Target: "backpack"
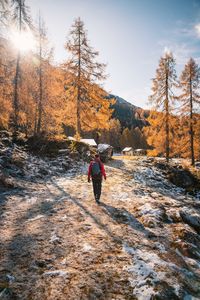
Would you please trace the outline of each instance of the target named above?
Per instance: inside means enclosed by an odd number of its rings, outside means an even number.
[[[91,172],[92,177],[99,177],[101,174],[101,170],[100,163],[95,161],[94,163],[93,161]]]

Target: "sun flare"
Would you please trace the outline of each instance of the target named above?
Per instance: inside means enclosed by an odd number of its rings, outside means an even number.
[[[30,51],[28,50],[33,50],[35,46],[35,42],[36,44],[33,34],[29,31],[22,31],[21,33],[17,31],[13,30],[11,33],[10,38],[14,46],[14,47],[23,52]]]

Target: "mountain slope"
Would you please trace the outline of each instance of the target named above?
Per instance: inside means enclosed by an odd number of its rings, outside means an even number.
[[[134,127],[138,127],[142,128],[144,126],[148,125],[147,118],[149,114],[149,111],[136,106],[130,103],[124,99],[118,96],[110,94],[108,97],[108,100],[113,99],[116,101],[114,105],[111,106],[114,110],[112,117],[120,121],[122,128],[128,127],[129,128]]]

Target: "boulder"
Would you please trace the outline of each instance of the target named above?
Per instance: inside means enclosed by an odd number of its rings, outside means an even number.
[[[4,137],[2,139],[1,137],[1,142],[6,146],[11,146],[12,144],[12,140],[10,138]]]
[[[113,147],[108,144],[99,144],[98,147],[98,149],[97,149],[101,159],[103,162],[107,162],[110,158],[111,160],[111,158],[113,154]]]
[[[193,213],[192,213],[189,211],[187,212],[183,210],[181,212],[180,210],[180,215],[183,221],[184,222],[186,223],[196,230],[199,235],[200,233],[200,218],[197,214]]]
[[[191,188],[197,185],[197,180],[196,178],[189,170],[176,168],[172,168],[169,174],[169,179],[171,182],[177,186],[188,189],[189,188]]]
[[[171,286],[166,282],[162,281],[157,281],[155,285],[156,285],[156,289],[158,292],[154,295],[153,295],[148,299],[155,300],[167,300],[171,299],[176,300],[180,300],[180,297],[177,296],[175,288]]]
[[[0,187],[7,188],[14,188],[15,186],[13,179],[2,172],[0,170]]]

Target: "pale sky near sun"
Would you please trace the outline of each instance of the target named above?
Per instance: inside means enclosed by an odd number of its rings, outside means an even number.
[[[66,59],[67,55],[64,45],[71,26],[75,18],[79,17],[85,22],[85,27],[88,31],[88,36],[91,46],[100,53],[98,61],[107,63],[107,72],[109,76],[104,85],[105,89],[111,93],[117,95],[138,106],[145,108],[147,107],[147,99],[151,92],[151,80],[155,75],[159,59],[163,54],[165,50],[169,50],[173,52],[177,63],[177,76],[191,56],[200,64],[200,0],[56,0],[26,0],[26,4],[30,6],[32,17],[35,20],[40,9],[41,13],[48,29],[48,35],[51,42],[55,49],[55,58],[56,62],[61,62]]]

